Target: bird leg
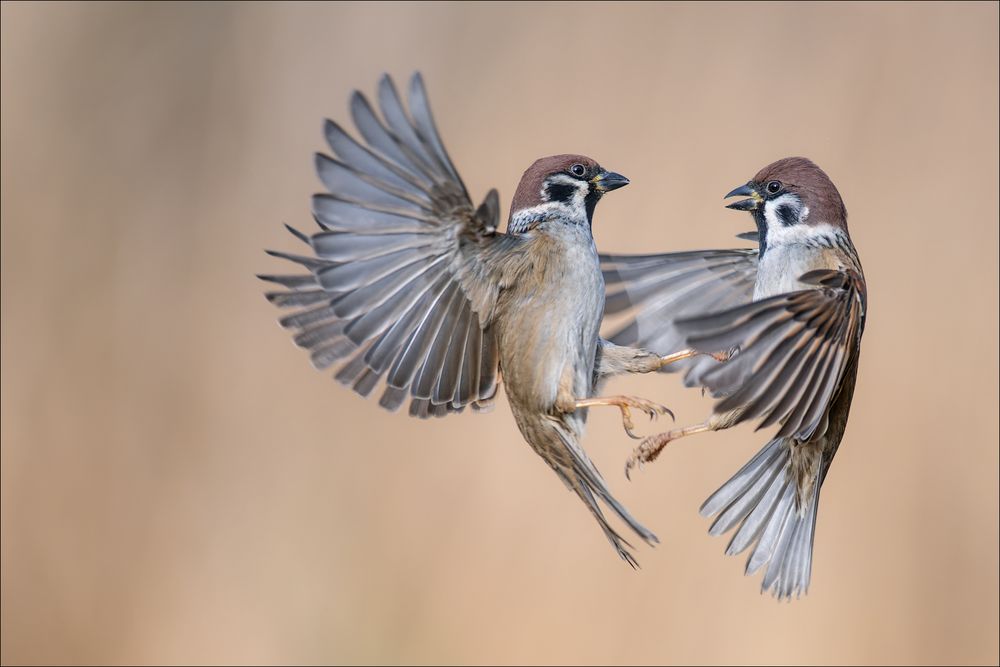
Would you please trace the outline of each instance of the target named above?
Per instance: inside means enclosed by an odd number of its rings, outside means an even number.
[[[671,420],[675,418],[671,410],[666,407],[648,400],[633,396],[618,395],[606,397],[595,397],[575,400],[575,409],[598,406],[614,406],[621,410],[623,425],[627,434],[634,439],[640,439],[633,431],[634,425],[631,418],[631,409],[633,408],[641,411],[648,415],[652,421],[662,414],[670,414]]]
[[[640,348],[617,345],[604,339],[600,339],[594,371],[595,382],[599,383],[611,377],[623,374],[643,374],[657,371],[671,363],[703,354],[708,354],[691,349],[687,349],[665,356],[661,356],[651,351]],[[729,353],[715,353],[709,355],[720,361],[726,361],[729,357]]]
[[[728,360],[730,356],[728,352],[707,353],[698,351],[691,348],[688,348],[669,355],[663,356],[658,359],[658,364],[657,368],[661,368],[675,362],[685,359],[704,354],[710,356],[720,362],[724,362]]]
[[[630,472],[637,465],[654,461],[669,443],[682,437],[698,433],[717,430],[720,426],[711,419],[701,424],[676,429],[666,432],[647,437],[633,451],[626,463],[625,470],[626,477],[630,479]]]

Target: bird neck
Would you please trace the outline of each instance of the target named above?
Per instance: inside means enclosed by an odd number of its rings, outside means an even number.
[[[520,234],[528,232],[544,222],[556,222],[583,228],[590,232],[594,206],[574,206],[559,202],[544,202],[537,205],[512,212],[508,222],[507,234]]]

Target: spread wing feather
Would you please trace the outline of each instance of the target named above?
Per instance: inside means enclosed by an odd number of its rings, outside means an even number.
[[[760,420],[759,428],[780,423],[777,438],[791,437],[802,441],[825,429],[828,408],[841,381],[852,347],[857,344],[863,327],[866,293],[857,273],[849,271],[823,270],[807,272],[799,280],[818,287],[779,295],[719,312],[678,320],[676,325],[690,347],[706,352],[738,350],[730,359],[701,374],[697,381],[722,398],[714,407],[717,413],[739,410],[738,421]]]
[[[288,229],[312,251],[307,255],[270,251],[272,255],[298,264],[308,272],[300,275],[265,275],[259,277],[285,289],[267,292],[268,301],[293,311],[279,322],[292,331],[294,343],[308,350],[313,364],[322,370],[339,363],[335,378],[366,397],[381,383],[385,385],[379,404],[393,411],[410,398],[410,414],[424,417],[462,410],[464,406],[489,407],[496,392],[498,377],[496,339],[490,324],[496,299],[498,268],[489,261],[520,242],[496,231],[500,209],[495,189],[478,208],[474,206],[436,130],[420,74],[411,80],[408,111],[389,76],[383,77],[378,88],[379,116],[362,93],[354,93],[349,107],[363,142],[355,139],[335,122],[326,120],[323,131],[334,156],[316,155],[316,172],[329,192],[313,196],[313,215],[321,230],[311,235]]]
[[[752,300],[757,268],[757,248],[742,249],[693,251],[648,255],[601,255],[601,263],[606,285],[606,316],[617,323],[608,339],[620,345],[637,345],[665,355],[685,348],[685,342],[675,323],[680,318],[726,308]],[[718,364],[711,357],[701,356],[675,363],[663,368],[668,372],[691,368],[697,372],[687,375],[693,385],[699,375]]]

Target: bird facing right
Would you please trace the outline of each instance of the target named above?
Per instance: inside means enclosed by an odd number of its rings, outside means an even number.
[[[612,345],[598,336],[604,305],[604,283],[591,230],[596,205],[605,194],[629,184],[628,179],[581,155],[563,154],[538,159],[525,171],[512,201],[507,233],[498,232],[499,202],[496,189],[476,208],[448,155],[434,123],[422,77],[418,73],[411,79],[408,111],[388,75],[378,85],[382,119],[363,95],[354,93],[350,108],[363,141],[358,141],[331,120],[325,124],[326,138],[337,158],[317,154],[316,171],[329,191],[313,198],[314,215],[321,231],[310,235],[288,228],[310,251],[309,255],[269,252],[307,268],[308,274],[258,276],[287,289],[266,294],[276,306],[299,309],[280,320],[283,327],[296,330],[293,341],[309,350],[317,369],[342,362],[334,377],[366,397],[385,381],[380,406],[395,411],[409,398],[411,415],[424,418],[491,406],[501,376],[517,426],[532,448],[585,504],[620,557],[636,568],[629,543],[609,524],[598,503],[603,502],[646,542],[654,545],[658,538],[635,520],[613,496],[581,444],[589,407],[610,406],[620,408],[627,433],[632,434],[631,408],[655,417],[670,410],[633,396],[597,396],[605,379],[617,374],[655,371],[666,362],[648,351]]]
[[[813,541],[820,490],[845,431],[853,395],[867,307],[867,289],[860,262],[848,232],[846,208],[836,187],[825,173],[807,158],[784,158],[763,168],[752,180],[725,195],[746,197],[726,207],[752,213],[757,229],[758,249],[700,251],[638,256],[601,256],[608,290],[607,312],[629,312],[634,319],[610,339],[620,345],[638,344],[662,352],[679,350],[669,356],[678,360],[668,371],[686,367],[685,384],[709,389],[718,400],[706,422],[646,438],[635,451],[626,468],[654,460],[669,442],[691,434],[724,429],[749,420],[760,420],[759,428],[780,425],[774,438],[701,506],[701,514],[716,517],[709,531],[713,536],[738,528],[726,549],[731,556],[753,546],[745,571],[749,575],[766,565],[761,590],[770,590],[778,599],[807,592],[811,574]]]

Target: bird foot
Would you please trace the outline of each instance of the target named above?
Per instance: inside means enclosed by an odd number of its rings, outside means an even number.
[[[647,415],[651,420],[655,420],[661,415],[666,414],[675,419],[673,412],[667,407],[649,400],[633,396],[613,396],[611,397],[603,397],[583,399],[576,402],[576,408],[605,405],[618,407],[621,412],[624,429],[629,436],[634,439],[641,439],[634,433],[634,424],[632,420],[632,409],[640,411]]]
[[[651,421],[655,421],[660,415],[668,414],[673,421],[676,418],[671,410],[665,406],[648,400],[636,397],[622,396],[622,402],[617,405],[621,410],[624,429],[629,436],[634,439],[641,439],[634,432],[634,425],[631,418],[631,409],[635,409],[640,411],[647,415]]]
[[[637,466],[654,461],[669,443],[678,439],[698,433],[713,431],[720,427],[719,422],[712,418],[703,423],[677,429],[647,437],[633,451],[626,463],[625,470],[626,477],[630,479],[631,470]]]
[[[626,463],[625,468],[625,472],[626,478],[630,479],[631,471],[638,466],[641,470],[642,464],[655,461],[664,448],[676,437],[674,431],[670,431],[647,437],[633,450]]]

